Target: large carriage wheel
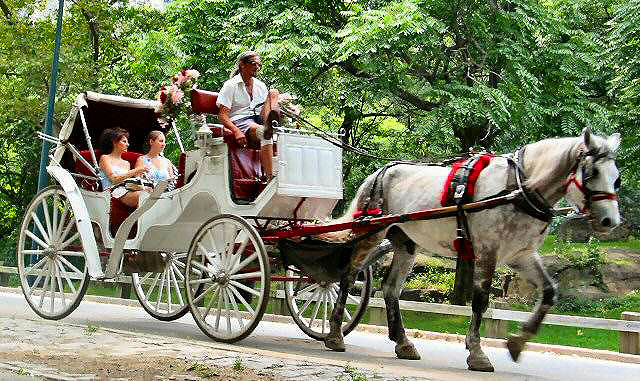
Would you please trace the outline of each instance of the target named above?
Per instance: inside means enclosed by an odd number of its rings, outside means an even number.
[[[298,279],[296,280],[285,282],[285,298],[292,317],[296,324],[309,336],[318,340],[323,340],[329,332],[329,321],[339,293],[339,282],[316,282],[307,277],[295,267],[288,267],[287,272],[287,277]],[[371,289],[372,271],[370,266],[358,273],[354,288],[349,291],[342,326],[342,331],[345,336],[355,328],[364,314],[370,298]],[[349,311],[349,306],[355,305],[355,310]]]
[[[205,334],[217,341],[233,342],[243,339],[253,331],[261,319],[268,304],[271,274],[267,253],[262,240],[255,228],[244,219],[234,215],[225,214],[210,219],[197,232],[190,246],[186,264],[185,285],[189,307],[196,322]]]
[[[30,307],[42,318],[57,320],[69,315],[79,304],[86,291],[89,281],[88,268],[74,212],[62,188],[58,186],[49,186],[38,193],[28,206],[21,227],[17,250],[18,269],[23,292]]]
[[[162,272],[134,273],[131,275],[133,288],[135,293],[143,308],[152,316],[157,319],[164,321],[170,321],[175,320],[183,316],[188,312],[189,308],[186,302],[186,293],[184,289],[184,275],[187,253],[162,253],[165,257],[165,265]]]

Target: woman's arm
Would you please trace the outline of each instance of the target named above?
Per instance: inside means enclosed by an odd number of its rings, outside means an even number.
[[[146,167],[130,169],[122,175],[116,175],[113,171],[113,167],[110,159],[107,155],[103,155],[100,159],[100,167],[103,171],[108,179],[114,184],[118,184],[129,178],[137,176],[148,171]],[[127,167],[131,166],[127,161]]]

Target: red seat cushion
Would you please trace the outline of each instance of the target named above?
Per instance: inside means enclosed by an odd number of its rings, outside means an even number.
[[[204,113],[209,114],[218,115],[219,109],[216,103],[217,101],[218,93],[204,90],[197,89],[193,89],[190,94],[191,98],[191,104],[193,112],[198,113]]]
[[[128,206],[118,199],[112,197],[110,205],[109,222],[110,230],[112,237],[115,237],[118,229],[124,221],[135,209]],[[129,239],[135,238],[137,231],[137,221],[131,229],[128,236]]]
[[[179,157],[178,166],[178,177],[176,181],[176,188],[178,188],[182,187],[185,183],[186,179],[185,180],[186,160],[186,153],[182,152]]]

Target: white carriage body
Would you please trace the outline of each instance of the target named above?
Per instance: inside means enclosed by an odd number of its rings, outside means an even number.
[[[200,148],[187,153],[185,178],[194,170],[193,178],[180,188],[164,193],[157,189],[152,194],[142,193],[139,208],[122,223],[115,237],[111,235],[109,226],[110,200],[110,191],[96,192],[80,188],[70,174],[59,165],[66,148],[60,143],[54,153],[49,172],[63,187],[67,193],[78,195],[71,203],[78,216],[88,216],[90,221],[79,221],[79,228],[88,261],[89,272],[92,278],[112,277],[116,275],[124,250],[179,252],[187,251],[193,237],[201,225],[214,216],[227,213],[241,216],[290,219],[324,219],[330,214],[338,200],[342,198],[342,152],[340,148],[318,137],[292,133],[280,133],[277,138],[279,153],[274,159],[277,163],[277,175],[257,197],[254,201],[241,204],[235,203],[230,194],[230,175],[228,147],[222,138],[210,138],[200,141]],[[59,139],[63,142],[68,139],[79,118],[87,135],[82,107],[87,107],[87,100],[135,108],[153,108],[158,106],[157,102],[131,99],[88,92],[80,95],[74,107],[59,134]],[[99,227],[104,247],[112,250],[105,274],[101,268],[92,223]],[[130,228],[137,221],[137,233],[135,237],[127,239]]]

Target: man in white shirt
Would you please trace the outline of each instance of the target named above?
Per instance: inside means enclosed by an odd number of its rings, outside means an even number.
[[[273,131],[272,120],[279,120],[278,98],[279,94],[276,89],[268,90],[265,84],[255,77],[257,72],[261,66],[261,61],[259,55],[251,50],[240,54],[229,79],[224,84],[218,95],[216,104],[219,108],[219,118],[224,127],[232,131],[237,142],[242,146],[247,146],[247,139],[251,142],[260,142],[260,151],[261,163],[268,181],[273,177],[272,172],[273,143],[272,139]]]

